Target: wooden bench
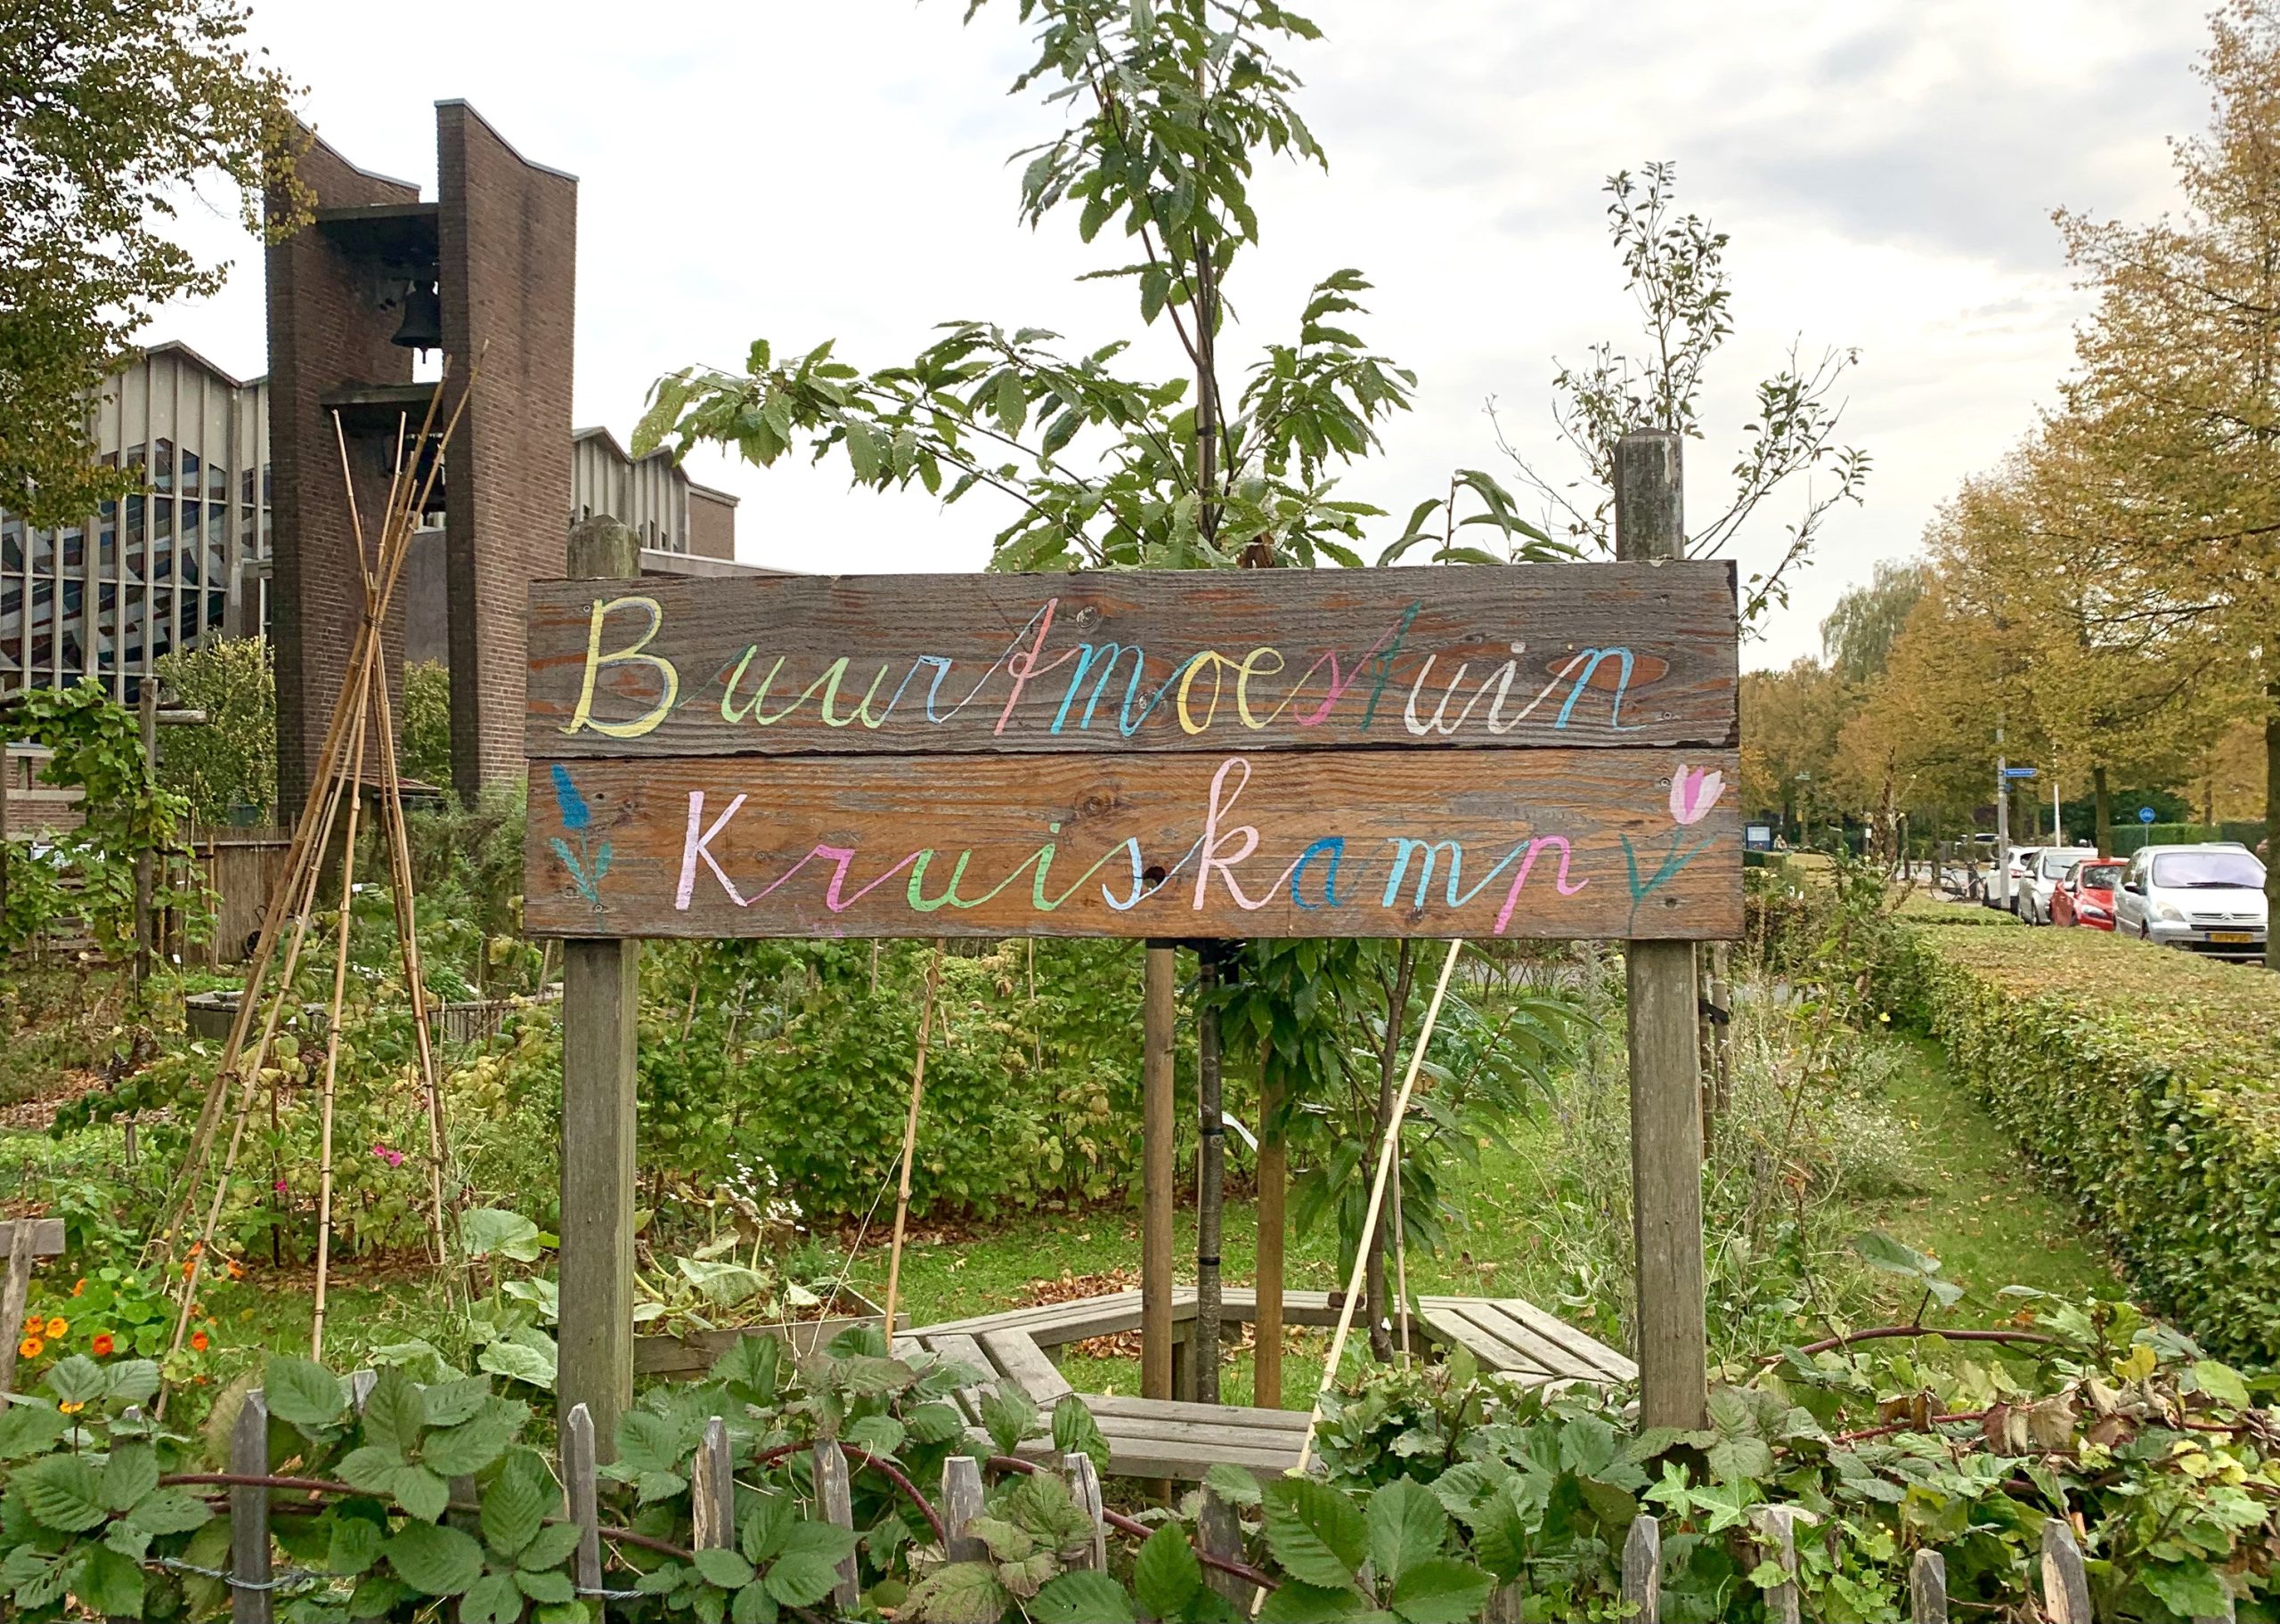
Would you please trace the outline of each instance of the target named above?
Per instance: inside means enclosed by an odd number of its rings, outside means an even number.
[[[0,1257],[5,1257],[5,1283],[0,1288],[0,1410],[4,1410],[13,1384],[20,1335],[26,1315],[31,1271],[35,1258],[56,1256],[63,1251],[65,1237],[64,1223],[61,1218],[0,1220]]]
[[[981,1378],[959,1393],[958,1402],[978,1435],[982,1402],[1004,1385],[1017,1387],[1047,1412],[1073,1391],[1051,1353],[1075,1342],[1138,1329],[1141,1320],[1140,1292],[1130,1290],[1066,1303],[1017,1309],[922,1327],[896,1339],[898,1355],[927,1353],[972,1366]],[[1110,1475],[1200,1480],[1211,1464],[1241,1465],[1265,1478],[1295,1467],[1307,1428],[1306,1412],[1086,1394],[1080,1395],[1111,1448]],[[1637,1367],[1625,1356],[1520,1299],[1421,1296],[1412,1331],[1435,1352],[1463,1347],[1487,1370],[1530,1385],[1604,1384],[1634,1380]],[[1285,1323],[1323,1327],[1335,1325],[1339,1311],[1327,1292],[1285,1292]],[[1255,1294],[1248,1288],[1228,1288],[1222,1295],[1223,1321],[1239,1324],[1256,1316]],[[1175,1331],[1183,1336],[1196,1318],[1195,1293],[1183,1287],[1174,1293]]]

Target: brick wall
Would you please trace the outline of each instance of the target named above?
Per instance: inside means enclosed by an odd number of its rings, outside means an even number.
[[[439,236],[444,345],[459,367],[480,355],[482,373],[448,458],[447,512],[453,784],[463,796],[523,771],[525,585],[564,572],[571,488],[576,185],[574,178],[526,162],[463,101],[437,104]]]
[[[693,484],[688,492],[688,551],[697,556],[722,559],[734,559],[736,501]]]
[[[390,343],[398,318],[373,309],[362,280],[321,232],[309,227],[265,250],[273,507],[273,624],[278,710],[281,817],[290,823],[305,800],[363,608],[355,545],[332,422],[319,406],[320,397],[350,385],[409,382],[412,376],[412,353]],[[300,158],[299,172],[324,207],[417,201],[418,188],[360,171],[320,141]],[[385,504],[387,482],[376,465],[359,458],[357,506],[370,524]],[[400,685],[402,621],[394,616],[387,670]]]

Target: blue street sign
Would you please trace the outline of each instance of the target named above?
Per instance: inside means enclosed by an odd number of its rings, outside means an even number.
[[[2038,769],[2032,767],[2006,767],[2003,770],[2004,777],[2016,779],[2032,778],[2038,775]]]
[[[2141,806],[2138,814],[2138,821],[2142,824],[2149,824],[2156,821],[2156,811],[2149,806]]]

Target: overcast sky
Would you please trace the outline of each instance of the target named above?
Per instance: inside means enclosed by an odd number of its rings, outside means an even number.
[[[1603,176],[1659,158],[1678,161],[1683,203],[1730,233],[1736,333],[1712,375],[1705,442],[1689,446],[1690,508],[1718,507],[1751,387],[1790,347],[1858,346],[1844,433],[1876,459],[1867,507],[1834,515],[1817,559],[1745,662],[1773,665],[1818,649],[1818,622],[1844,588],[1914,548],[1934,505],[2026,429],[2070,360],[2070,329],[2082,309],[2048,217],[2054,206],[2142,218],[2170,203],[2167,138],[2200,126],[2207,97],[2189,68],[2205,37],[2204,5],[2189,0],[1721,0],[1712,6],[1669,0],[1313,0],[1327,39],[1296,51],[1304,113],[1330,154],[1329,173],[1271,165],[1256,189],[1265,241],[1229,289],[1242,324],[1222,353],[1289,334],[1306,287],[1332,268],[1356,265],[1376,284],[1362,336],[1421,375],[1417,403],[1345,491],[1402,514],[1464,465],[1504,472],[1482,408],[1492,396],[1518,443],[1549,453],[1552,361],[1635,329],[1604,230]],[[696,361],[737,366],[754,336],[802,347],[830,336],[857,365],[908,359],[936,321],[965,316],[1051,327],[1089,346],[1137,325],[1128,285],[1071,282],[1096,261],[1058,219],[1034,235],[1016,225],[1010,152],[1054,128],[1053,113],[1005,89],[1029,57],[1013,0],[998,0],[962,28],[963,0],[765,0],[658,6],[406,1],[379,10],[326,0],[256,0],[256,36],[305,89],[304,113],[352,162],[435,189],[434,100],[466,97],[526,156],[580,177],[576,420],[627,434],[657,373]],[[1004,513],[979,493],[946,513],[929,499],[850,492],[831,469],[753,468],[699,454],[695,476],[737,493],[740,555],[792,569],[977,570]],[[166,312],[147,337],[183,339],[242,377],[265,369],[260,258],[221,199],[195,219],[198,241],[238,261],[223,294]],[[1778,548],[1794,507],[1772,504],[1740,543],[1745,568]]]

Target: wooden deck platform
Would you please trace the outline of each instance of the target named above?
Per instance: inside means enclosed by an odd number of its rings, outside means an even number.
[[[1215,1462],[1239,1465],[1268,1477],[1295,1466],[1307,1424],[1305,1411],[1080,1394],[1111,1447],[1110,1475],[1199,1480]],[[981,1401],[1001,1384],[1013,1384],[1046,1411],[1073,1392],[1053,1352],[1074,1342],[1140,1328],[1141,1293],[1131,1290],[1068,1303],[1022,1309],[922,1327],[896,1338],[897,1353],[929,1352],[971,1365],[985,1378],[958,1395],[971,1422],[979,1423]],[[1637,1367],[1625,1356],[1520,1299],[1423,1296],[1412,1330],[1434,1348],[1467,1348],[1485,1368],[1533,1385],[1619,1383],[1635,1378]],[[1334,1326],[1338,1313],[1326,1292],[1285,1292],[1285,1323],[1322,1327]],[[1223,1292],[1223,1319],[1232,1325],[1254,1317],[1255,1295],[1245,1287]],[[1196,1313],[1193,1288],[1181,1288],[1174,1295],[1175,1333],[1183,1339]]]

